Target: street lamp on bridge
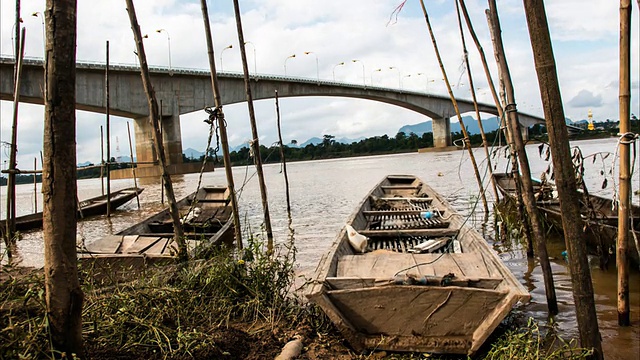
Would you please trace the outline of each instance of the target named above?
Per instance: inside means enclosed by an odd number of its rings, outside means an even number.
[[[232,49],[233,47],[233,45],[229,45],[224,48],[223,49],[220,54],[220,71],[223,71],[223,55],[224,51],[228,49]]]
[[[40,12],[36,12],[32,13],[33,18],[34,17],[40,17],[41,19],[42,31],[43,51],[43,60],[46,55],[46,45],[45,32],[44,15]]]
[[[333,80],[335,83],[335,68],[338,66],[342,66],[346,64],[343,62],[341,62],[335,65],[334,66],[332,72],[333,76]]]
[[[166,33],[167,37],[168,45],[168,56],[169,74],[171,75],[173,74],[172,70],[171,57],[171,45],[170,36],[169,32],[165,29],[159,29],[155,31],[158,33],[162,33],[162,32]]]
[[[316,60],[316,64],[317,80],[319,83],[319,66],[318,57],[316,53],[308,51],[307,51],[303,53],[306,55],[314,54]]]
[[[257,64],[256,49],[255,45],[250,41],[245,41],[244,44],[245,46],[249,44],[253,47],[254,63],[254,74],[257,74]]]
[[[365,69],[364,63],[361,60],[355,59],[351,61],[354,63],[359,62],[360,62],[362,66],[363,80],[363,85],[366,87]]]
[[[285,59],[284,64],[284,74],[286,77],[287,73],[287,69],[286,65],[288,60],[291,58],[295,58],[296,56],[297,55],[293,54],[289,56]]]
[[[394,66],[389,67],[390,70],[394,70],[395,69],[398,73],[398,80],[399,88],[402,89],[401,73],[400,69]]]
[[[379,68],[377,69],[376,69],[371,72],[371,76],[370,78],[371,82],[371,86],[374,86],[373,76],[375,72],[381,72],[382,70],[383,69]]]

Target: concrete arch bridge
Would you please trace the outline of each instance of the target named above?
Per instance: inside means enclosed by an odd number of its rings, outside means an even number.
[[[344,97],[371,100],[398,106],[423,114],[433,120],[434,147],[445,147],[451,145],[450,117],[455,117],[455,111],[449,97],[404,90],[273,75],[251,74],[252,93],[255,100],[273,98],[277,89],[279,97],[319,96]],[[180,116],[212,105],[213,97],[209,71],[152,67],[150,72],[157,99],[162,102],[163,139],[171,174],[190,172],[182,162],[182,146],[180,128]],[[134,119],[136,150],[138,162],[152,162],[157,159],[152,147],[151,128],[148,121],[148,107],[138,66],[128,65],[110,65],[110,114]],[[84,62],[78,62],[76,76],[76,109],[101,113],[105,113],[105,64]],[[25,59],[22,71],[20,101],[43,105],[43,59]],[[220,72],[218,76],[223,105],[246,101],[243,74]],[[0,100],[13,100],[13,81],[14,59],[0,56]],[[537,123],[544,123],[544,119],[535,116],[519,113],[519,119],[525,128]],[[457,99],[461,113],[474,111],[473,104],[470,100]],[[146,170],[141,164],[139,174],[153,177],[159,173],[157,167],[151,166]],[[478,104],[481,112],[498,115],[494,105]]]

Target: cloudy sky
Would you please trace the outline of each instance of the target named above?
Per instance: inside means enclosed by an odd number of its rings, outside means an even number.
[[[397,17],[391,15],[402,0],[244,0],[240,2],[250,68],[262,73],[284,75],[285,61],[288,76],[315,78],[317,71],[321,79],[360,83],[364,80],[369,84],[442,94],[446,92],[418,0],[409,0]],[[610,0],[547,0],[546,5],[566,115],[573,120],[585,119],[590,108],[596,120],[618,119],[618,68],[619,2]],[[353,138],[387,134],[393,136],[401,126],[428,120],[419,114],[392,106],[369,101],[338,98],[288,98],[280,101],[285,143],[294,139],[301,143],[311,137],[325,134]],[[135,5],[142,32],[150,35],[145,43],[149,64],[168,67],[170,54],[173,68],[209,69],[199,0],[137,0]],[[111,63],[136,63],[133,39],[124,0],[78,0],[77,60],[104,62],[105,42],[110,41]],[[497,0],[506,52],[515,88],[520,111],[542,115],[541,105],[522,0]],[[454,0],[426,0],[427,7],[449,78],[454,84],[456,96],[470,98],[463,61]],[[218,67],[228,71],[242,71],[232,0],[208,1]],[[43,106],[22,104],[19,111],[18,167],[31,168],[42,147]],[[104,115],[77,111],[77,136],[78,162],[100,160],[100,127],[105,121]],[[23,26],[27,28],[26,57],[42,57],[43,47],[41,14],[45,8],[44,0],[22,0]],[[207,130],[204,113],[200,111],[181,117],[183,148],[205,149]],[[246,104],[225,106],[231,145],[236,146],[251,139]],[[475,29],[489,58],[494,79],[497,74],[484,12],[486,0],[466,0]],[[255,103],[260,142],[267,146],[276,141],[275,107],[272,99]],[[0,54],[13,55],[14,0],[0,0]],[[638,98],[639,42],[637,2],[633,1],[632,75],[632,113],[640,113]],[[112,121],[112,155],[128,155],[127,119],[114,117]],[[467,33],[471,66],[481,102],[490,102],[479,57]],[[10,139],[12,103],[2,101],[0,111],[3,143]],[[7,157],[7,147],[3,145],[1,162],[4,169]]]

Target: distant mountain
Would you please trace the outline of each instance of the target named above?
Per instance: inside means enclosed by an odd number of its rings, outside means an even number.
[[[186,150],[183,150],[183,153],[187,158],[192,159],[200,159],[200,157],[204,155],[204,152],[201,152],[191,148],[187,148]]]
[[[77,164],[77,167],[82,167],[94,165],[92,164],[94,163],[87,161],[80,163]]]
[[[428,132],[432,132],[432,120],[427,120],[427,121],[412,125],[406,125],[400,128],[397,132],[403,132],[407,135],[414,133],[419,136]],[[467,129],[470,134],[476,134],[480,133],[479,126],[475,118],[468,116],[461,117]],[[484,131],[489,132],[497,130],[499,127],[499,122],[497,117],[491,117],[483,120],[482,122]],[[451,132],[460,132],[461,128],[459,122],[451,122]]]
[[[301,144],[296,145],[292,145],[290,144],[287,146],[296,146],[300,148],[303,148],[310,144],[317,145],[322,143],[324,139],[317,137],[312,137],[306,141]],[[351,144],[354,142],[359,142],[359,141],[367,138],[363,137],[359,137],[354,139],[351,138],[344,137],[337,139],[332,139],[337,143],[347,144]]]

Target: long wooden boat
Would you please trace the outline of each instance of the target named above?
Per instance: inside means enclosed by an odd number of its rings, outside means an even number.
[[[492,250],[481,235],[476,231],[434,190],[415,176],[405,175],[391,175],[386,177],[366,196],[337,237],[328,253],[320,260],[313,279],[305,294],[310,301],[319,305],[356,350],[372,349],[473,355],[517,302],[529,300],[530,295]],[[366,247],[361,241],[366,237]]]
[[[576,195],[580,200],[580,211],[582,215],[584,239],[590,254],[602,257],[604,262],[616,263],[610,260],[615,259],[618,227],[618,210],[611,199],[596,195],[590,194],[585,199],[584,192],[577,191]],[[562,231],[562,215],[555,185],[547,182],[543,183],[536,179],[532,179],[537,202],[537,207],[550,224],[557,230]],[[630,260],[637,266],[640,262],[639,256],[634,238],[640,239],[640,207],[631,204],[630,210],[632,219],[631,236],[628,243],[629,250],[628,255]],[[504,197],[515,202],[517,197],[515,180],[511,174],[503,173],[494,173],[493,177],[499,190]]]
[[[102,268],[111,272],[115,266],[119,269],[125,269],[129,267],[143,268],[147,265],[161,263],[168,263],[174,260],[177,253],[177,245],[174,240],[174,228],[168,207],[167,208],[132,226],[113,235],[106,236],[84,246],[79,249],[79,261],[86,265],[91,264],[95,269]],[[230,194],[227,187],[204,187],[182,199],[177,204],[180,212],[188,250],[192,253],[202,245],[218,246],[223,244],[232,245],[234,238],[234,232],[231,217]]]
[[[107,195],[103,195],[96,197],[87,199],[78,203],[78,218],[79,220],[92,216],[107,214]],[[115,211],[119,207],[125,204],[134,198],[145,189],[139,188],[131,187],[112,192],[110,198],[110,207],[111,211]],[[21,231],[26,231],[40,229],[43,227],[43,212],[16,217],[16,230]],[[2,219],[0,223],[5,223],[7,219]]]

